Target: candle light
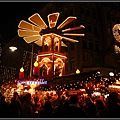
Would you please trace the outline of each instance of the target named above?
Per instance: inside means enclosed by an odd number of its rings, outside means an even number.
[[[34,75],[38,75],[38,63],[39,62],[35,61],[34,66],[34,73],[33,71]]]
[[[24,79],[24,71],[23,66],[20,70],[19,77],[19,79],[22,79],[20,80]]]

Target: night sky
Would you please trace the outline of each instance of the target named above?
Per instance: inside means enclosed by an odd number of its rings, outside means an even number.
[[[47,6],[47,2],[1,2],[0,5],[0,33],[2,38],[1,42],[7,44],[13,37],[17,35],[18,25],[21,20],[25,20],[28,21],[28,17],[29,17],[35,13],[38,13],[46,4]]]

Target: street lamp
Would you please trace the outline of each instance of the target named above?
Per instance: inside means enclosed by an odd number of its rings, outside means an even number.
[[[8,48],[13,52],[17,50],[17,47],[11,46]]]
[[[32,77],[32,68],[33,70],[32,66],[33,62],[32,63],[33,59],[33,52],[34,54],[33,49],[33,43],[32,45],[32,52],[28,51],[25,50],[27,52],[31,54],[31,58],[29,59],[31,59],[30,66],[30,77]],[[13,46],[10,46],[9,49],[13,52],[17,50],[17,47]],[[24,49],[20,48],[21,49],[23,50]]]

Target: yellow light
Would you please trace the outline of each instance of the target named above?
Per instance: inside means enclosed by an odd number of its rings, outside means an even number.
[[[86,34],[79,34],[69,33],[65,33],[62,35],[74,36],[84,36]]]
[[[76,74],[79,74],[80,72],[78,68],[76,71]]]
[[[23,66],[20,70],[20,72],[24,72]]]
[[[38,63],[39,62],[35,61],[34,66],[37,67],[38,67]]]
[[[62,76],[61,72],[59,75],[60,76]]]

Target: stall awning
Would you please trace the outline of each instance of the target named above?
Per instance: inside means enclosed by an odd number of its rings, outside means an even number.
[[[58,85],[71,84],[77,82],[82,81],[89,77],[93,74],[97,73],[98,71],[99,70],[95,70],[93,71],[85,72],[77,74],[73,74],[59,77],[52,79],[54,80],[48,81],[48,85],[57,85],[60,84]]]

